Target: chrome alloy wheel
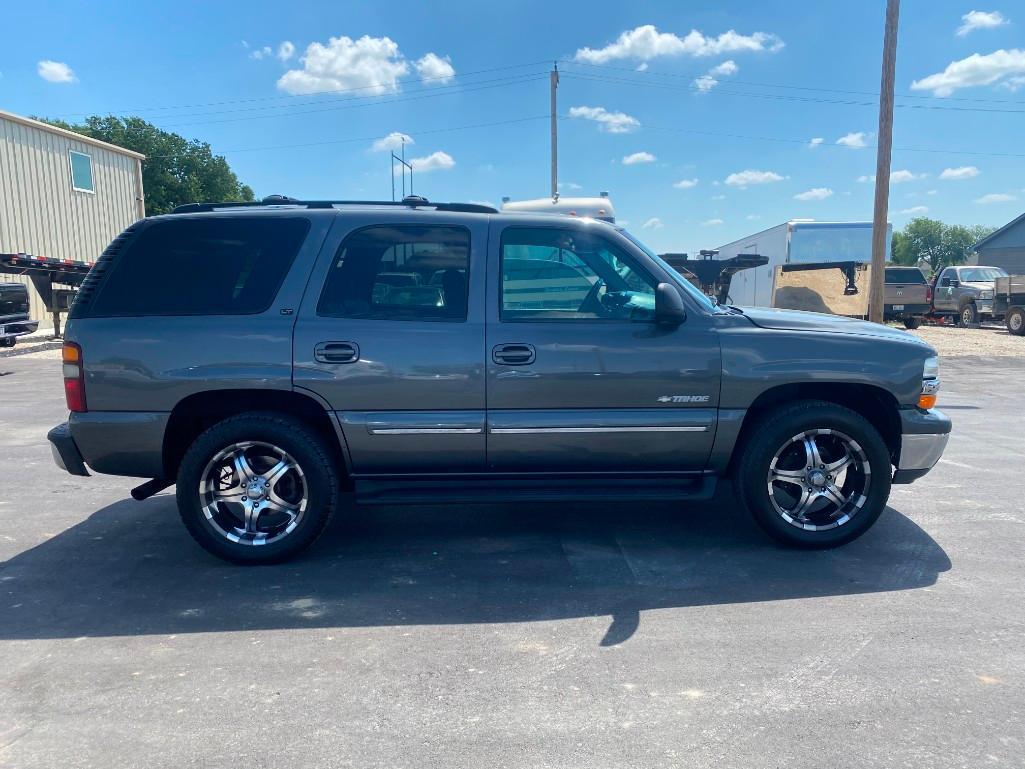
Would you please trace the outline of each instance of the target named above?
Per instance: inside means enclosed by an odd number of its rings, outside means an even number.
[[[256,546],[271,544],[288,536],[299,525],[306,511],[309,499],[308,486],[302,469],[293,457],[277,446],[260,442],[241,442],[232,444],[215,455],[207,464],[201,476],[199,492],[203,513],[213,529],[233,543]]]
[[[768,495],[773,507],[782,518],[795,527],[809,531],[822,531],[839,527],[851,520],[864,506],[871,477],[871,468],[865,451],[854,439],[838,431],[827,429],[806,430],[792,437],[777,451],[770,462],[767,480]]]

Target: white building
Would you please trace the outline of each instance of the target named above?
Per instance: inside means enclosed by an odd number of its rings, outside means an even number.
[[[144,214],[141,154],[56,127],[0,110],[0,253],[22,253],[88,262],[94,261],[117,235]],[[45,324],[51,322],[46,308],[27,278],[0,274],[0,280],[26,282],[30,287],[31,315]]]

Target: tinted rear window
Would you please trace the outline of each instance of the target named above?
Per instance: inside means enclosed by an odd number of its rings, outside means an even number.
[[[91,309],[91,316],[155,316],[253,314],[266,310],[274,298],[309,230],[309,221],[303,218],[272,218],[239,217],[233,218],[186,219],[156,223],[144,229],[114,263]]]
[[[885,283],[890,284],[926,283],[927,282],[922,272],[916,268],[887,268],[885,271]]]

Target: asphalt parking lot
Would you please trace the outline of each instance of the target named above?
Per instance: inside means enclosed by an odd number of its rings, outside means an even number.
[[[965,767],[1025,765],[1025,418],[1022,395],[1025,356],[944,360],[941,404],[955,420],[946,458],[926,479],[894,490],[888,511],[864,538],[839,550],[806,554],[772,546],[737,510],[728,489],[705,505],[576,506],[349,508],[305,558],[278,567],[240,568],[220,562],[196,547],[180,523],[169,492],[140,503],[127,497],[132,480],[108,477],[74,478],[54,468],[44,433],[66,417],[56,360],[27,355],[0,359],[0,736],[0,765],[14,767],[618,767]]]

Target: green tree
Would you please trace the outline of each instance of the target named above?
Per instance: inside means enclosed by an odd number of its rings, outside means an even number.
[[[942,222],[924,217],[917,217],[908,222],[903,231],[894,233],[891,246],[891,258],[894,263],[927,267],[934,274],[942,267],[964,263],[971,253],[973,245],[994,230],[983,226],[966,227],[959,225],[947,225]]]
[[[91,116],[84,123],[75,125],[58,120],[39,118],[45,122],[146,155],[142,168],[146,215],[166,214],[182,203],[218,201],[249,201],[254,199],[252,188],[241,183],[223,156],[214,155],[208,143],[195,140],[189,140],[177,134],[165,131],[138,117]]]

